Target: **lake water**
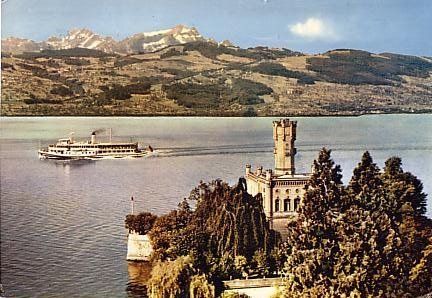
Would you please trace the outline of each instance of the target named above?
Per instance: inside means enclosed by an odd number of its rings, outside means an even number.
[[[7,294],[13,297],[139,297],[142,289],[139,281],[148,274],[148,269],[137,264],[125,262],[127,233],[124,228],[124,217],[130,210],[130,197],[134,196],[136,203],[135,208],[161,214],[173,209],[200,180],[209,181],[218,177],[234,184],[244,173],[244,166],[249,163],[254,168],[259,165],[273,169],[272,118],[1,118],[0,180],[1,184],[1,281]],[[432,194],[432,115],[375,115],[358,117],[295,118],[298,122],[296,172],[309,172],[313,160],[322,146],[333,149],[333,159],[344,168],[345,183],[365,150],[369,150],[380,168],[388,157],[396,154],[402,158],[404,169],[412,172],[422,180],[426,193]],[[159,152],[154,156],[140,159],[102,160],[92,162],[66,163],[37,159],[37,147],[52,143],[74,131],[76,136],[87,137],[95,129],[112,127],[117,140],[135,139],[144,147],[150,144]],[[428,216],[432,217],[432,199],[428,200]]]

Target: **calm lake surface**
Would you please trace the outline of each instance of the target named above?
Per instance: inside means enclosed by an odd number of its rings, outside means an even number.
[[[130,197],[134,196],[136,202],[135,209],[162,214],[174,208],[200,180],[208,181],[219,177],[233,184],[244,174],[244,166],[249,163],[254,169],[259,165],[273,169],[272,118],[61,118],[2,118],[0,134],[1,228],[1,281],[8,297],[138,297],[141,293],[140,277],[147,275],[148,269],[137,264],[125,262],[127,233],[124,228],[124,217],[130,210]],[[345,183],[350,177],[364,150],[369,150],[375,161],[381,168],[388,157],[397,155],[402,158],[404,170],[410,171],[421,179],[426,193],[432,194],[432,115],[376,115],[359,117],[321,118],[293,118],[298,121],[297,143],[298,153],[296,163],[297,172],[309,172],[313,160],[321,147],[332,148],[334,161],[342,166]],[[73,131],[77,137],[88,138],[92,130],[112,127],[115,140],[128,140],[132,138],[144,147],[150,144],[159,152],[154,156],[140,159],[102,160],[91,162],[57,162],[37,159],[37,149],[66,136]],[[432,199],[428,198],[428,216],[432,217]],[[107,132],[98,137],[106,138]]]

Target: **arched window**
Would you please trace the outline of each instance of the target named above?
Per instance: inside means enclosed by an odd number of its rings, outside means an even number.
[[[294,211],[297,211],[299,207],[300,203],[300,197],[296,197],[294,200]]]
[[[287,211],[289,211],[289,199],[287,198],[285,199],[284,200],[284,209],[285,213]]]
[[[275,210],[277,213],[280,209],[280,200],[277,198],[275,201]]]

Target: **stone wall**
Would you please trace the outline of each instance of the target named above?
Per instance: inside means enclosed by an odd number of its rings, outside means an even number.
[[[146,235],[140,235],[134,232],[130,232],[128,236],[127,255],[127,261],[148,261],[151,254],[153,252],[149,237]]]
[[[284,282],[282,278],[263,278],[259,279],[237,280],[223,281],[226,293],[232,292],[245,294],[253,298],[263,298],[270,297],[275,294],[279,291],[283,289]]]

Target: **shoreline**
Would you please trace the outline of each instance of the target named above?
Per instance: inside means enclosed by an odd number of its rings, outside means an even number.
[[[356,117],[378,115],[376,116],[389,115],[421,115],[428,114],[432,115],[432,110],[428,111],[405,112],[377,113],[368,113],[338,114],[340,113],[332,114],[322,114],[318,115],[314,114],[281,114],[259,115],[250,116],[231,114],[214,114],[173,114],[127,114],[109,115],[77,114],[63,115],[59,114],[55,115],[47,114],[49,115],[42,115],[38,114],[34,115],[23,114],[5,115],[1,115],[0,118],[44,118],[48,117],[53,118],[67,117],[74,118],[108,118],[112,117],[119,118],[155,118],[159,117],[170,118],[276,118],[280,117],[307,118],[315,118],[346,117]]]

